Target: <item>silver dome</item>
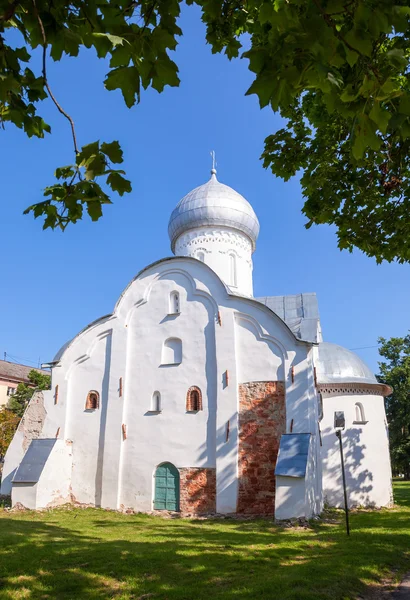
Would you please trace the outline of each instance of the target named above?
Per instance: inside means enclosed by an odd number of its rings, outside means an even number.
[[[316,363],[316,374],[318,383],[366,383],[373,384],[378,383],[374,374],[366,364],[362,360],[362,359],[353,352],[341,346],[327,342],[321,342],[318,346],[318,359]]]
[[[254,251],[259,231],[259,222],[253,209],[246,199],[230,187],[219,182],[216,177],[216,172],[213,168],[211,179],[206,183],[194,189],[181,200],[171,214],[168,229],[172,251],[174,251],[177,238],[186,231],[200,227],[206,226],[229,227],[240,231],[250,238]]]

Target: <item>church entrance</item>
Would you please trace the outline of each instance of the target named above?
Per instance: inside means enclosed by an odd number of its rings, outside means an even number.
[[[179,472],[175,466],[170,463],[163,463],[157,467],[155,474],[155,484],[154,507],[155,510],[160,510],[179,511],[179,499],[180,481]]]

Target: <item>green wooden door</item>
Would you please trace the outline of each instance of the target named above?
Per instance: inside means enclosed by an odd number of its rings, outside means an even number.
[[[154,509],[159,510],[179,511],[179,473],[175,466],[170,463],[165,463],[157,467],[155,475],[155,486]]]

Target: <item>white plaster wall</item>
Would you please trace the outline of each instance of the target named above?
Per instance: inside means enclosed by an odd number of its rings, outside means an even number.
[[[306,484],[304,478],[286,477],[278,476],[276,479],[275,506],[275,519],[281,520],[306,516]]]
[[[237,371],[238,383],[242,383],[258,381],[285,381],[284,362],[284,357],[280,346],[276,345],[274,339],[263,338],[254,323],[245,315],[236,314],[235,344],[237,360]]]
[[[252,254],[252,245],[250,239],[245,235],[235,230],[219,228],[202,227],[185,233],[178,238],[175,245],[175,255],[180,256],[188,256],[199,259],[199,253],[203,253],[205,263],[218,274],[221,279],[236,292],[248,296],[253,296],[253,286],[252,273],[253,269]],[[236,277],[233,278],[230,255],[235,256],[236,268]]]
[[[72,459],[72,450],[71,443],[60,439],[57,440],[43,469],[36,487],[36,508],[43,508],[62,505],[71,502],[71,481]],[[13,502],[14,500],[14,485],[13,487]]]
[[[169,462],[178,467],[216,467],[215,446],[217,379],[215,336],[215,307],[211,299],[195,294],[191,280],[183,271],[171,273],[163,273],[151,286],[147,302],[136,306],[131,312],[127,325],[128,334],[125,403],[123,420],[127,427],[127,437],[122,443],[120,505],[141,510],[151,510],[153,477],[156,467],[163,462]],[[182,363],[173,365],[162,363],[164,342],[170,338],[179,338],[182,342]],[[191,386],[197,386],[202,390],[203,410],[193,413],[186,412],[186,393]],[[180,314],[168,315],[170,293],[178,291],[180,298]],[[159,391],[161,395],[162,412],[158,414],[150,411],[153,391]]]
[[[343,494],[339,443],[334,431],[334,411],[345,411],[346,427],[342,434],[349,505],[363,505],[386,506],[390,504],[392,498],[391,477],[387,424],[385,414],[383,397],[374,395],[350,394],[335,396],[323,393],[324,417],[321,424],[323,444],[322,450],[323,462],[323,488],[325,501],[332,506],[343,506]],[[355,424],[355,402],[360,402],[364,408],[367,424]]]
[[[67,392],[67,418],[65,434],[65,438],[72,441],[73,460],[72,479],[72,492],[76,500],[80,503],[102,505],[102,497],[104,458],[106,447],[107,413],[109,403],[113,402],[114,398],[109,396],[110,370],[112,338],[112,329],[99,333],[86,356],[81,357],[72,365],[67,374],[68,383]],[[85,405],[89,390],[96,390],[100,396],[99,408],[95,410],[86,410]],[[115,461],[115,454],[111,453],[110,459]],[[120,429],[116,433],[120,438]],[[109,427],[115,426],[112,422]]]

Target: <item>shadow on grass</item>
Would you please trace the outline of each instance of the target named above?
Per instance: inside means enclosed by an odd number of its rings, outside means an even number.
[[[347,539],[342,523],[321,523],[310,529],[288,529],[279,527],[269,520],[252,521],[222,520],[168,520],[145,515],[125,515],[93,509],[79,510],[58,510],[42,513],[14,513],[0,512],[0,598],[13,600],[18,598],[43,599],[47,598],[92,600],[96,598],[178,600],[226,599],[337,600],[354,598],[365,589],[365,585],[378,582],[394,569],[401,572],[410,566],[410,484],[396,486],[396,496],[403,504],[390,511],[361,511],[352,514],[352,537]]]

